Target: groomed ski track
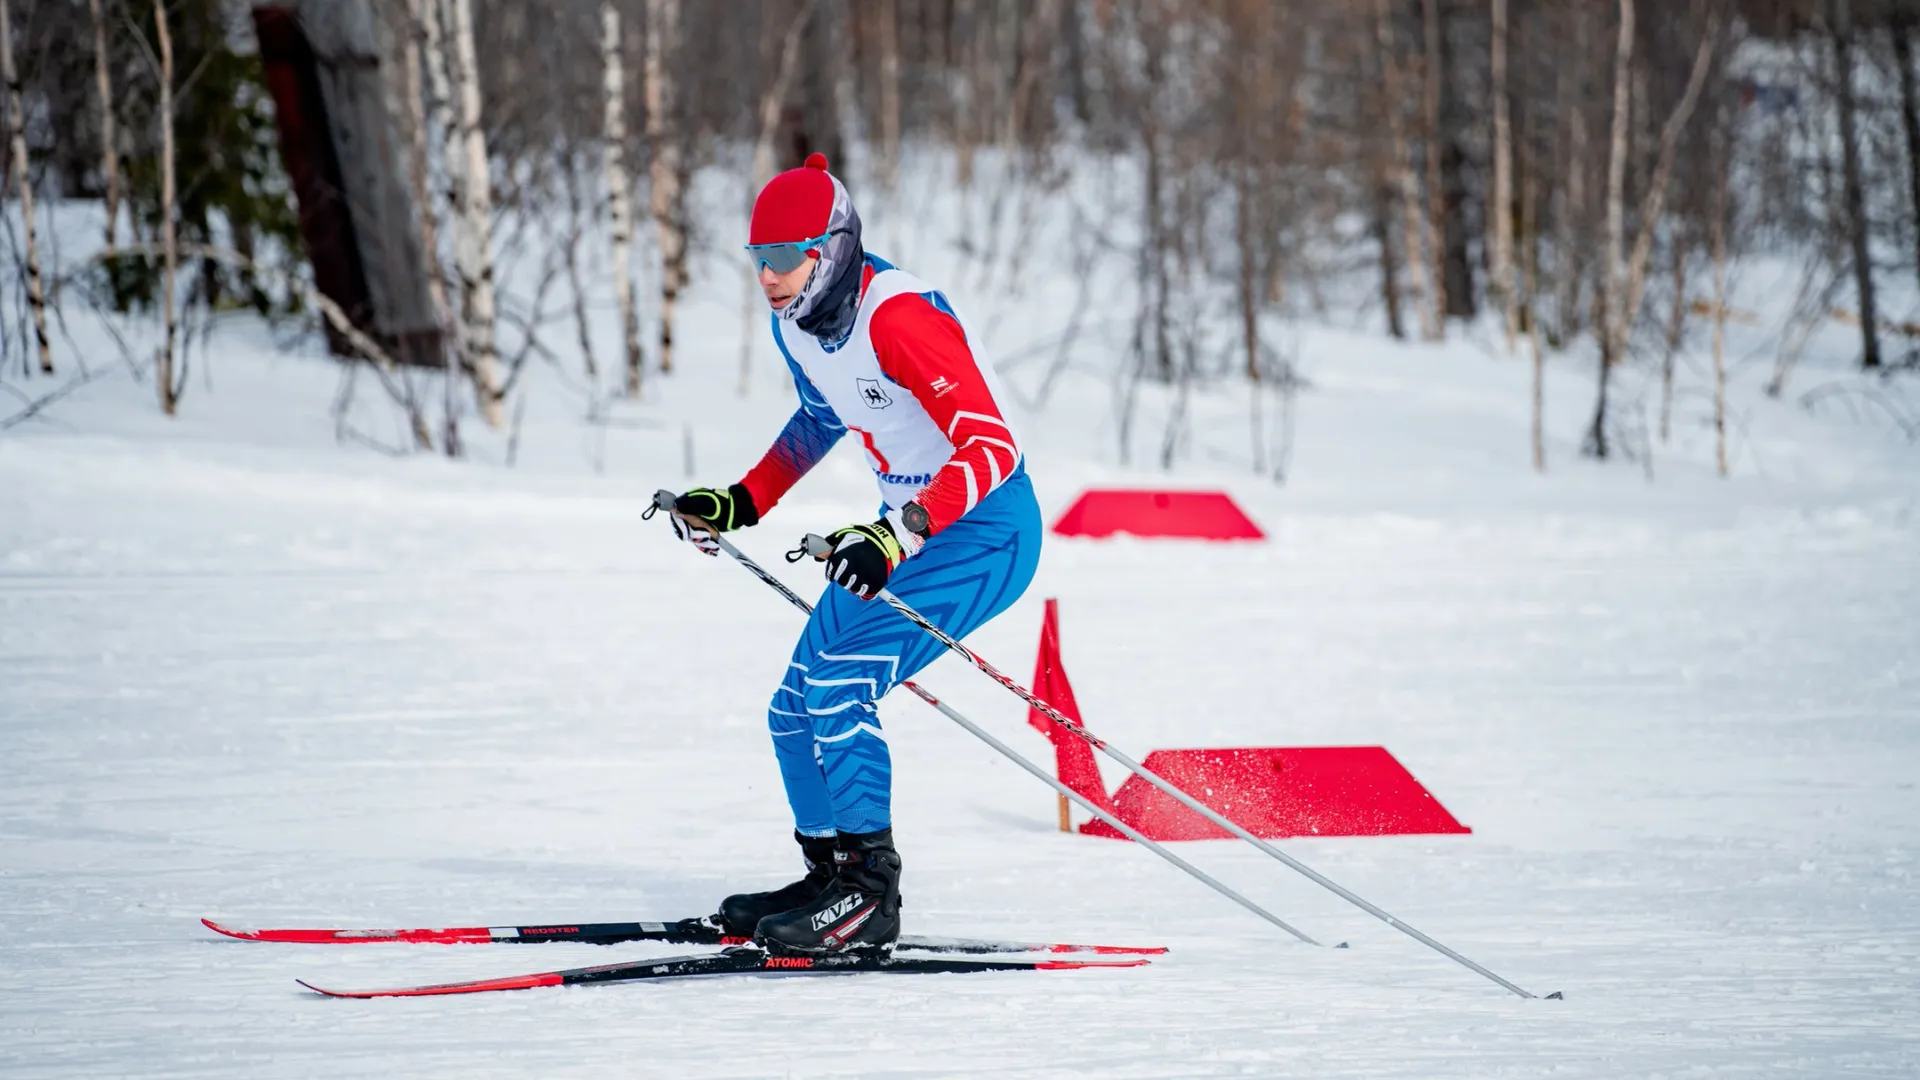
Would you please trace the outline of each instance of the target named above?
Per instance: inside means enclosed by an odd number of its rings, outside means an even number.
[[[735,566],[693,554],[639,514],[656,487],[732,480],[792,411],[782,362],[762,344],[747,399],[737,397],[739,268],[718,254],[685,296],[684,368],[597,428],[541,360],[529,360],[517,460],[470,418],[471,462],[393,458],[335,439],[341,368],[240,317],[218,324],[175,420],[116,366],[117,345],[69,304],[71,333],[102,376],[0,442],[0,1078],[554,1077],[1312,1077],[1323,1080],[1911,1077],[1920,1073],[1920,473],[1913,443],[1840,413],[1809,414],[1793,395],[1848,375],[1845,329],[1811,344],[1784,401],[1764,397],[1773,350],[1733,330],[1734,477],[1716,479],[1700,407],[1704,353],[1683,353],[1674,443],[1653,442],[1655,468],[1579,459],[1595,369],[1579,354],[1549,360],[1546,477],[1528,463],[1529,363],[1500,350],[1498,328],[1464,328],[1444,346],[1408,346],[1305,318],[1270,327],[1304,375],[1285,485],[1253,474],[1244,396],[1195,388],[1190,451],[1170,478],[1152,466],[1169,399],[1144,387],[1133,469],[1115,463],[1108,359],[1124,355],[1130,305],[1097,303],[1089,329],[1122,328],[1076,354],[1045,413],[1020,417],[1044,511],[1057,514],[1087,485],[1225,487],[1272,536],[1263,546],[1049,541],[1033,591],[967,643],[1014,675],[1030,675],[1043,598],[1060,597],[1064,659],[1089,724],[1135,756],[1174,747],[1385,745],[1474,832],[1468,837],[1294,838],[1285,850],[1501,974],[1566,1001],[1520,1001],[1245,849],[1187,843],[1180,854],[1342,950],[1303,948],[1128,844],[1056,833],[1054,795],[906,694],[885,701],[908,933],[1171,945],[1152,966],[1047,977],[702,979],[557,992],[328,1003],[299,988],[434,983],[669,956],[683,946],[550,944],[538,950],[254,945],[214,938],[196,920],[211,913],[265,926],[452,926],[486,913],[606,921],[711,910],[721,895],[787,882],[798,867],[763,711],[799,628],[798,616]],[[1003,355],[1054,339],[1073,304],[1072,282],[1036,264],[1015,301],[980,292],[931,241],[894,255],[991,323]],[[798,537],[872,512],[872,478],[853,446],[839,450],[740,545],[803,590],[820,584],[778,561]],[[921,680],[954,707],[1038,759],[1050,750],[1009,694],[945,659]],[[407,433],[363,373],[355,430],[403,443]],[[1780,310],[1797,277],[1743,270],[1742,310]],[[1003,373],[1031,398],[1049,362],[1045,352]],[[1657,409],[1657,390],[1623,369],[1619,400]],[[155,346],[146,317],[125,326],[140,356]],[[102,230],[88,219],[66,231],[69,253]],[[689,478],[681,425],[696,427]]]

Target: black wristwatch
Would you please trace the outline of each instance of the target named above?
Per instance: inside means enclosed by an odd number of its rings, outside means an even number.
[[[901,509],[900,520],[904,526],[924,542],[930,535],[930,523],[928,513],[918,502],[910,502]]]

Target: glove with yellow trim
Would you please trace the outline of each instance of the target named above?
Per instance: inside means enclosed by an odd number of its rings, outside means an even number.
[[[870,523],[844,527],[827,535],[826,539],[833,547],[824,560],[826,577],[863,600],[872,599],[885,585],[892,572],[909,557],[919,551],[926,539],[924,532],[917,532],[909,526],[917,521],[924,530],[925,512],[916,504],[910,503],[899,511],[890,510],[882,518]]]
[[[673,505],[670,521],[678,538],[693,543],[703,554],[718,555],[719,547],[712,534],[752,526],[758,523],[759,516],[750,494],[744,485],[736,483],[723,490],[710,488],[696,488],[679,495]]]

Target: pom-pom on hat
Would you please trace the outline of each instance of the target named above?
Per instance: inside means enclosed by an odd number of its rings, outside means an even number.
[[[772,178],[760,192],[753,206],[748,244],[795,243],[821,236],[833,229],[836,205],[850,209],[851,204],[844,187],[828,170],[829,164],[825,154],[811,153],[801,168],[784,171]]]

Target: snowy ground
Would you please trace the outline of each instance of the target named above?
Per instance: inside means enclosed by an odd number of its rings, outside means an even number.
[[[1650,484],[1637,466],[1574,460],[1590,375],[1573,363],[1552,372],[1550,475],[1527,467],[1524,364],[1471,347],[1395,349],[1337,329],[1302,331],[1298,446],[1286,487],[1245,478],[1245,404],[1202,398],[1195,440],[1221,454],[1175,479],[1227,485],[1274,536],[1259,546],[1051,541],[1035,589],[972,643],[1011,671],[1030,672],[1041,598],[1061,597],[1066,662],[1090,725],[1136,755],[1176,746],[1384,744],[1475,831],[1462,837],[1289,841],[1289,852],[1552,1002],[1516,1000],[1239,845],[1184,844],[1182,853],[1345,951],[1298,946],[1130,845],[1055,833],[1053,795],[910,696],[887,700],[912,932],[1169,943],[1175,951],[1144,970],[1023,975],[705,981],[380,1002],[322,1001],[291,981],[377,986],[573,966],[685,949],[269,946],[213,939],[198,916],[252,925],[434,925],[695,915],[735,888],[784,881],[794,857],[762,712],[799,617],[735,566],[701,559],[638,514],[653,487],[684,485],[680,426],[697,421],[696,476],[732,480],[788,409],[767,367],[753,399],[731,398],[733,280],[689,305],[722,329],[689,349],[688,369],[643,411],[663,428],[585,432],[553,393],[530,408],[517,467],[423,459],[337,447],[324,409],[338,372],[312,357],[276,355],[258,329],[231,326],[178,421],[157,418],[148,389],[113,375],[0,439],[0,1073],[9,1076],[607,1075],[1910,1076],[1920,1071],[1920,458],[1883,428],[1759,400],[1743,367],[1735,478],[1711,477],[1695,400]],[[1050,514],[1087,483],[1137,479],[1100,450],[1105,384],[1068,379],[1045,417],[1028,417],[1034,474]],[[842,451],[741,544],[770,565],[796,533],[855,520],[874,502],[859,460]],[[923,680],[960,710],[1044,761],[1015,699],[946,660]]]

